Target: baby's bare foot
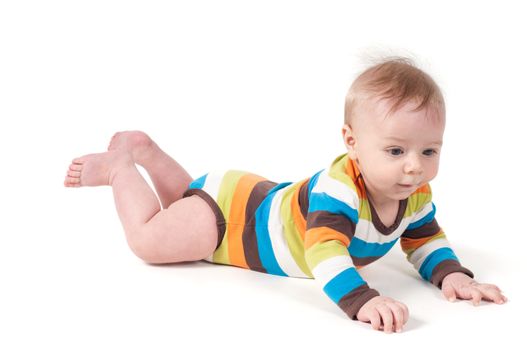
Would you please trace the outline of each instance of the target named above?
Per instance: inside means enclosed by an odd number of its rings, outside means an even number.
[[[110,185],[116,172],[126,166],[133,166],[133,161],[131,156],[127,151],[116,150],[102,153],[90,154],[74,159],[70,165],[64,182],[64,186],[69,187],[94,186]]]
[[[135,163],[143,166],[154,154],[159,149],[156,143],[145,133],[141,131],[124,131],[115,133],[110,142],[107,150],[125,150],[131,154]]]

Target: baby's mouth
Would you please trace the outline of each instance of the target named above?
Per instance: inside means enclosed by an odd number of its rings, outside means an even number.
[[[397,185],[403,188],[408,189],[415,187],[414,186],[414,185],[399,184]]]

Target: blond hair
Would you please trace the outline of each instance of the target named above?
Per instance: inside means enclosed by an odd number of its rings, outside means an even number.
[[[391,57],[367,69],[355,79],[347,93],[345,104],[345,115],[344,122],[350,125],[358,106],[362,103],[376,99],[386,99],[391,103],[391,107],[387,115],[390,115],[409,102],[413,102],[417,104],[416,111],[426,108],[432,108],[436,111],[440,112],[439,115],[444,114],[444,99],[439,87],[429,75],[417,67],[409,58],[401,57]]]

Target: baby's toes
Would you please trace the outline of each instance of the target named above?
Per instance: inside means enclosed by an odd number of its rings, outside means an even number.
[[[84,162],[85,161],[85,157],[78,157],[80,158],[76,158],[72,160],[72,165],[82,165]]]
[[[66,173],[66,175],[64,181],[64,186],[69,187],[76,187],[80,186],[80,182],[81,172],[83,166],[80,164],[74,162],[79,162],[80,160],[78,158],[74,160],[72,164],[70,164],[69,168]]]
[[[67,173],[67,177],[76,178],[80,178],[81,173],[80,171],[76,171],[68,170]]]
[[[82,170],[82,165],[80,164],[72,164],[69,166],[69,170],[79,172]]]
[[[80,187],[80,176],[78,177],[74,177],[67,175],[64,181],[64,185],[67,187]]]

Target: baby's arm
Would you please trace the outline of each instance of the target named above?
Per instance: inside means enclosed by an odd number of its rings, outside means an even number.
[[[373,329],[378,330],[383,329],[387,333],[394,331],[400,332],[403,326],[408,320],[408,308],[403,304],[390,298],[380,296],[377,291],[369,287],[357,272],[347,249],[350,243],[351,238],[336,230],[337,227],[343,228],[350,223],[344,216],[321,212],[308,214],[308,219],[305,243],[305,255],[306,261],[315,278],[323,288],[324,292],[352,319],[371,323]]]
[[[352,319],[370,323],[374,329],[381,329],[381,321],[385,332],[390,333],[392,329],[400,331],[408,319],[408,310],[405,305],[390,298],[382,297],[363,280],[357,271],[348,250],[353,236],[358,217],[353,203],[347,204],[325,193],[311,193],[307,215],[306,230],[304,244],[306,261],[315,279],[322,287],[325,293]]]
[[[443,231],[439,226],[435,218],[435,207],[431,201],[423,207],[423,208],[415,217],[401,237],[401,247],[407,256],[407,260],[412,263],[423,279],[428,281],[440,288],[442,282],[445,276],[454,272],[460,272],[472,277],[474,276],[472,272],[462,266],[450,246]]]
[[[435,207],[432,202],[430,192],[427,203],[415,217],[401,237],[401,245],[409,260],[424,279],[429,281],[441,289],[444,295],[448,300],[453,301],[458,297],[462,299],[472,299],[475,306],[479,303],[481,299],[489,300],[500,304],[508,300],[501,294],[501,290],[497,286],[489,284],[481,284],[473,280],[474,275],[471,271],[462,266],[450,246],[443,231],[439,226],[435,218]]]

